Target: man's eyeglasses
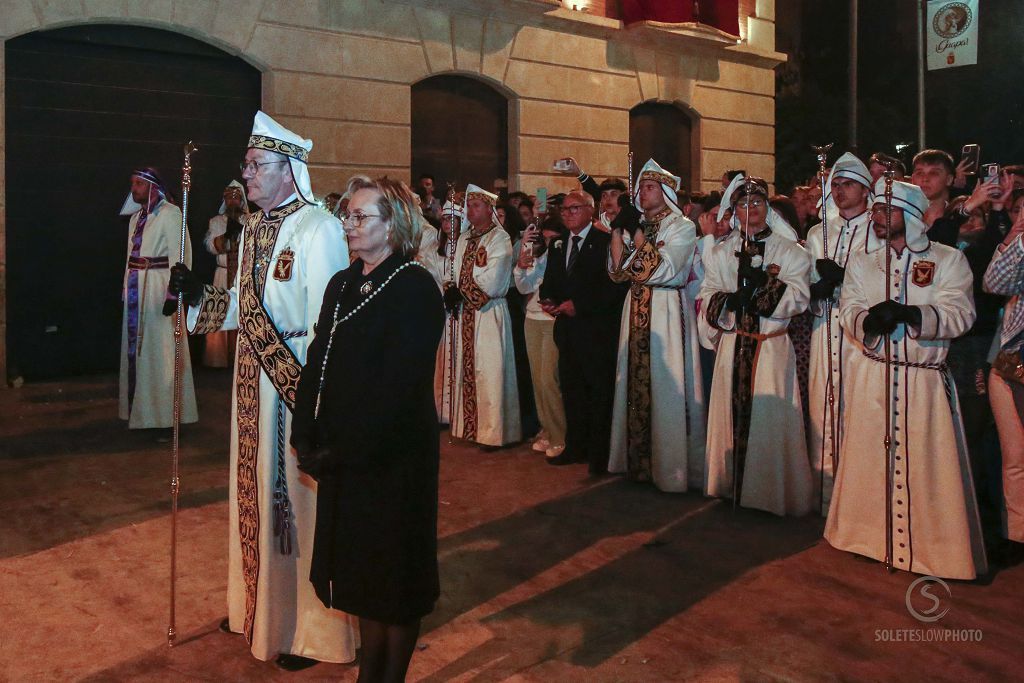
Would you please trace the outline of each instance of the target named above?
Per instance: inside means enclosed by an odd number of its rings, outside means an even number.
[[[564,205],[559,208],[560,213],[565,214],[574,214],[589,208],[583,205]]]
[[[260,162],[252,161],[244,161],[240,162],[239,167],[242,173],[250,172],[257,175],[263,166],[283,163],[287,163],[287,160],[279,160],[277,161]]]
[[[348,213],[347,215],[343,214],[343,218],[346,226],[350,225],[354,227],[358,228],[369,218],[377,217],[377,218],[381,217],[380,214],[368,214],[360,212]]]
[[[745,209],[749,207],[759,208],[765,206],[766,201],[762,199],[742,199],[737,202],[737,207]]]

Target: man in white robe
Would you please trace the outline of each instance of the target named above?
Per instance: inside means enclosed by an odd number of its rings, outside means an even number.
[[[691,292],[687,290],[698,242],[696,225],[682,214],[677,198],[681,180],[650,159],[638,174],[633,202],[642,215],[638,226],[620,229],[614,220],[607,267],[613,281],[630,283],[630,292],[623,305],[619,337],[609,465],[610,472],[625,472],[632,481],[652,481],[661,491],[684,492],[689,488],[703,489],[705,472],[705,406],[694,305]]]
[[[446,282],[444,293],[446,309],[458,312],[458,320],[453,421],[451,425],[452,436],[490,447],[499,447],[521,440],[521,430],[518,393],[510,314],[505,296],[512,282],[513,252],[509,236],[499,225],[495,211],[497,196],[471,184],[467,188],[465,199],[466,230],[459,236],[454,260],[458,271],[454,283]]]
[[[219,330],[239,329],[232,418],[229,520],[228,617],[221,629],[244,634],[254,656],[262,660],[275,658],[280,667],[291,670],[311,665],[314,661],[351,662],[358,642],[353,617],[324,607],[309,581],[316,509],[316,481],[298,471],[296,460],[287,447],[296,388],[328,280],[349,263],[346,241],[339,221],[317,205],[312,195],[306,160],[313,143],[285,129],[264,113],[258,111],[242,168],[249,201],[262,209],[251,214],[242,234],[238,274],[231,290],[201,285],[184,266],[175,266],[172,283],[190,305],[187,323],[191,333],[203,334]]]
[[[867,167],[854,154],[846,153],[834,163],[825,185],[824,222],[809,228],[806,247],[812,260],[810,310],[814,316],[811,340],[809,368],[809,413],[808,448],[814,474],[816,496],[821,514],[826,516],[832,493],[835,461],[838,457],[842,431],[843,370],[848,358],[857,349],[844,338],[839,317],[838,301],[846,267],[853,253],[864,250],[870,219],[868,208],[872,181]]]
[[[168,317],[177,304],[168,295],[169,264],[180,257],[182,218],[181,210],[167,199],[167,192],[155,169],[136,169],[131,176],[131,189],[120,215],[130,215],[126,267],[122,289],[123,311],[119,392],[119,418],[128,421],[129,429],[168,428],[173,427],[174,405],[174,318]],[[185,343],[182,350],[182,386],[181,423],[195,423],[198,418],[189,351]],[[185,260],[191,264],[191,244],[186,230],[185,243]]]
[[[451,236],[463,232],[464,210],[462,206],[449,200],[444,203],[441,218],[441,231],[426,225],[422,233],[420,249],[416,257],[432,275],[442,293],[446,284],[454,284],[457,276],[458,266],[454,259],[454,254],[457,243]],[[452,341],[458,337],[459,310],[447,310],[442,339],[438,351],[434,382],[435,402],[440,424],[449,424],[452,416],[451,392],[455,385],[453,370],[458,360],[453,355]]]
[[[238,264],[238,247],[241,236],[241,229],[247,218],[249,212],[244,193],[245,188],[236,180],[232,180],[224,190],[222,203],[218,214],[210,219],[204,242],[207,251],[216,257],[216,268],[213,280],[214,288],[227,289],[234,283]],[[203,362],[208,367],[228,368],[233,366],[237,331],[220,331],[206,335]]]
[[[707,495],[733,498],[736,504],[781,515],[805,515],[812,507],[813,487],[807,453],[794,350],[787,332],[790,319],[807,309],[810,261],[805,250],[797,243],[795,231],[768,206],[768,185],[762,178],[743,178],[731,196],[734,229],[729,237],[710,251],[700,297],[704,305],[699,324],[703,344],[717,351],[709,410],[707,450],[708,474],[706,491]]]
[[[950,340],[965,333],[975,321],[971,270],[961,251],[929,240],[922,218],[929,202],[919,187],[893,181],[890,264],[886,264],[886,205],[883,200],[885,179],[876,183],[871,234],[865,251],[854,254],[847,267],[840,304],[840,318],[847,338],[859,348],[849,358],[845,376],[845,433],[824,537],[834,547],[885,562],[898,569],[952,579],[973,579],[988,571],[980,522],[955,386],[945,362]],[[887,377],[890,405],[885,407]]]

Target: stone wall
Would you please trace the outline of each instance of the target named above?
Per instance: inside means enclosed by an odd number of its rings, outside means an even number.
[[[552,160],[570,153],[594,176],[624,175],[631,107],[652,100],[678,104],[694,118],[695,177],[698,170],[702,189],[717,187],[723,169],[741,167],[771,180],[774,174],[774,66],[785,57],[774,52],[774,0],[756,0],[754,15],[745,20],[742,43],[709,29],[638,25],[625,30],[616,19],[563,9],[557,0],[4,0],[0,21],[0,37],[5,39],[33,31],[84,23],[127,23],[178,31],[236,54],[264,71],[263,107],[281,122],[315,141],[310,163],[314,187],[319,195],[338,187],[355,171],[408,178],[410,162],[410,85],[430,75],[455,72],[484,80],[510,98],[510,187],[530,190],[544,185],[554,191],[575,186],[575,180],[549,174]],[[0,239],[0,365],[5,359],[6,318],[4,300],[5,240]],[[3,163],[0,163],[0,238],[4,233]],[[6,137],[0,134],[0,162]]]

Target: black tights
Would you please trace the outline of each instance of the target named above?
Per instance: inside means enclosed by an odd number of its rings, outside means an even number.
[[[406,624],[389,624],[359,617],[360,645],[360,665],[357,683],[403,683],[416,644],[420,629],[420,621],[416,620]]]

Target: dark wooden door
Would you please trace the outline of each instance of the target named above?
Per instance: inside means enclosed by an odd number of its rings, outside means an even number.
[[[189,222],[195,268],[207,279],[214,264],[201,245],[208,219],[217,212],[223,187],[236,176],[261,95],[261,73],[240,59],[186,36],[149,28],[101,25],[73,27],[25,35],[6,42],[6,114],[8,367],[31,379],[117,370],[120,355],[121,291],[127,239],[127,219],[118,216],[133,167],[155,165],[179,200],[183,143],[193,139],[200,149],[195,156]]]
[[[652,102],[647,102],[634,107],[630,113],[630,147],[635,154],[636,173],[648,159],[652,158],[668,171],[681,178],[683,189],[692,190],[691,148],[692,134],[691,122],[686,114],[674,105]]]
[[[474,183],[488,190],[492,189],[495,179],[508,179],[508,101],[503,95],[482,82],[462,76],[444,75],[429,78],[412,86],[411,118],[412,122],[412,173],[414,183],[423,172],[435,175],[438,197],[443,196],[446,182],[455,182],[457,191],[464,190],[468,183]]]

